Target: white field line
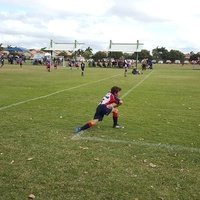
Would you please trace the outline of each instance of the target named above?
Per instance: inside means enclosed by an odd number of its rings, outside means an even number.
[[[180,151],[195,152],[200,153],[200,148],[187,147],[179,145],[173,145],[158,143],[150,143],[142,141],[136,141],[132,140],[130,141],[126,140],[110,139],[95,137],[83,137],[79,135],[75,135],[70,139],[75,140],[84,140],[96,142],[110,143],[121,144],[129,144],[133,145],[142,146],[153,148],[166,149],[166,150],[175,151]]]
[[[30,99],[15,103],[11,104],[6,106],[0,107],[0,111],[3,110],[16,106],[23,104],[28,102],[37,100],[49,97],[57,94],[60,93],[71,90],[79,88],[85,86],[96,83],[101,82],[108,79],[121,75],[122,74],[118,74],[116,75],[102,79],[95,81],[83,84],[69,88],[68,88],[54,92],[46,95],[37,97]]]
[[[147,76],[146,75],[144,79],[143,79],[135,85],[124,94],[121,98],[123,99],[124,98],[131,92],[145,81],[153,72],[153,69]]]
[[[181,151],[196,152],[200,153],[200,148],[185,147],[180,145],[173,145],[158,143],[149,143],[141,141],[132,141],[124,140],[110,139],[95,137],[82,137],[80,136],[84,133],[77,135],[75,135],[70,139],[75,140],[84,140],[97,142],[112,143],[129,144],[137,145],[140,146],[144,146],[153,148],[168,149],[166,150]],[[126,97],[126,96],[141,84],[151,75],[153,71],[150,73],[143,79],[137,84],[135,85],[122,96],[122,98]]]

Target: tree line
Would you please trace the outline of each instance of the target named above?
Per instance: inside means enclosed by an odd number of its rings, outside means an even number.
[[[165,47],[157,47],[150,52],[150,51],[144,49],[140,52],[136,53],[130,54],[131,53],[116,52],[112,52],[98,51],[95,53],[94,54],[92,48],[88,47],[86,50],[82,50],[80,49],[74,52],[73,52],[72,56],[81,56],[85,58],[85,59],[89,59],[100,60],[104,58],[111,58],[118,59],[123,57],[125,59],[132,59],[136,60],[137,56],[140,61],[146,58],[150,59],[151,60],[156,60],[157,62],[160,60],[164,61],[165,63],[168,59],[169,60],[173,62],[176,60],[180,60],[182,62],[186,60],[190,61],[195,60],[195,61],[199,60],[200,56],[200,52],[197,53],[191,52],[186,56],[185,54],[178,50],[172,50],[168,51]],[[66,57],[67,56],[66,52],[62,52],[58,55]]]
[[[137,60],[137,56],[140,61],[146,58],[157,61],[161,60],[165,63],[169,59],[172,63],[176,60],[180,60],[182,62],[186,60],[190,61],[194,60],[195,61],[199,61],[200,59],[200,52],[196,53],[192,52],[188,53],[187,58],[185,54],[178,50],[172,50],[168,51],[165,47],[157,47],[150,52],[150,51],[144,49],[137,53],[129,54],[131,53],[116,52],[112,52],[98,51],[95,53],[93,53],[93,48],[89,47],[84,50],[80,49],[72,53],[71,57],[81,56],[88,60],[88,59],[101,60],[104,58],[109,58],[118,59],[120,58]],[[70,57],[69,56],[66,51],[59,52],[59,56],[63,56],[66,58]],[[2,42],[0,45],[0,51],[2,51],[6,49],[2,47]],[[45,52],[45,48],[41,48],[42,52],[44,50]]]

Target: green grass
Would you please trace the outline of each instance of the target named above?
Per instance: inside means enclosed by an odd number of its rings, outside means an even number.
[[[200,109],[200,70],[192,70],[192,66],[188,65],[183,66],[177,65],[155,65],[153,72],[145,71],[143,75],[133,76],[130,69],[127,77],[123,77],[123,69],[86,68],[84,78],[80,74],[80,70],[64,68],[59,68],[48,73],[44,67],[25,65],[21,69],[17,66],[5,65],[0,71],[0,200],[26,199],[31,192],[37,199],[60,200],[67,199],[86,200],[147,200],[151,199],[176,200],[197,200],[200,196]],[[102,123],[81,135],[81,139],[73,140],[73,129],[78,125],[82,125],[93,117],[97,104],[105,94],[114,84],[121,87],[124,104],[119,108],[120,112],[119,122],[126,127],[121,130],[112,129],[112,116],[105,117]]]

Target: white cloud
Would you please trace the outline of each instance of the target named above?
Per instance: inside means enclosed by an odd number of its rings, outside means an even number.
[[[1,0],[0,15],[1,26],[0,33],[0,43],[19,44],[28,48],[32,48],[36,47],[41,48],[48,45],[50,39],[66,42],[77,40],[87,43],[91,46],[103,45],[109,43],[109,39],[115,42],[135,42],[139,40],[144,43],[144,48],[151,50],[158,46],[163,46],[169,49],[186,49],[189,51],[193,49],[199,51],[200,47],[200,42],[197,34],[200,30],[198,23],[200,19],[199,8],[200,4],[199,0],[190,0],[189,2],[185,0],[170,0],[166,1],[154,0],[109,0],[111,1],[103,0],[58,0],[53,2],[48,0],[36,0],[32,2],[25,0],[14,1],[12,0]]]
[[[74,13],[90,15],[99,15],[103,14],[109,10],[109,9],[112,5],[112,1],[103,0],[99,1],[89,0],[80,1],[72,0],[58,0],[50,3],[49,0],[45,0],[37,2],[42,4],[41,5],[41,6],[54,11],[65,11],[70,13]]]

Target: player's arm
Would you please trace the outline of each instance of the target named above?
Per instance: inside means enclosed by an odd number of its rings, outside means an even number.
[[[123,101],[120,99],[117,100],[117,101],[111,104],[107,105],[108,108],[115,108],[123,104]]]
[[[119,106],[123,104],[123,101],[121,99],[118,103],[114,103],[113,108],[114,106],[114,108]]]
[[[118,105],[119,106],[123,104],[123,102],[120,98]]]
[[[123,104],[123,102],[120,98],[116,97],[115,98],[116,105],[113,107],[117,107]]]

